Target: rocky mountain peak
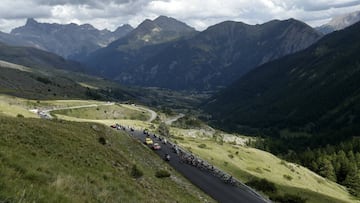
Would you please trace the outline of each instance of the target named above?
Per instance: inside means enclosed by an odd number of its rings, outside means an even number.
[[[144,20],[142,23],[141,22],[135,30],[150,30],[156,27],[156,25],[152,20],[148,19]]]
[[[39,23],[33,18],[28,18],[26,22],[25,26],[29,26],[36,25]]]
[[[316,28],[319,31],[325,34],[326,34],[330,33],[334,31],[341,30],[354,24],[360,21],[360,11],[356,11],[351,13],[338,16],[335,17],[328,23]]]
[[[333,27],[337,30],[339,30],[349,26],[359,21],[360,21],[360,11],[358,11],[348,14],[335,17],[327,24]]]
[[[131,31],[135,29],[130,25],[128,24],[123,24],[125,25],[120,26],[113,32],[115,35],[119,36],[119,38],[124,36],[131,32]]]
[[[126,24],[123,25],[118,27],[115,31],[116,32],[120,30],[131,30],[135,29],[131,26],[132,25]]]
[[[179,21],[174,18],[169,17],[165,16],[160,16],[153,21],[153,22],[163,29],[163,30],[179,32],[191,32],[196,30],[183,22]]]
[[[95,30],[97,29],[90,24],[82,24],[84,25],[80,25],[80,28],[87,30]]]
[[[118,29],[114,32],[107,30],[99,30],[90,24],[79,25],[74,23],[67,24],[47,23],[38,23],[34,18],[29,18],[24,26],[13,29],[10,34],[18,39],[18,41],[24,41],[29,42],[23,45],[31,44],[31,46],[43,49],[43,50],[55,53],[66,58],[76,59],[88,54],[100,48],[105,46],[129,33],[132,29],[129,25],[124,29]],[[14,42],[9,44],[15,44]]]

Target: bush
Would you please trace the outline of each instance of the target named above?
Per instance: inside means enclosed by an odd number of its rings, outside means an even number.
[[[206,148],[206,144],[201,144],[197,146],[200,148]]]
[[[284,174],[283,177],[287,180],[291,181],[293,179],[292,176]]]
[[[107,144],[107,140],[103,137],[100,137],[98,140],[100,144],[105,145]]]
[[[168,171],[164,170],[160,170],[156,172],[155,175],[157,178],[164,178],[172,176],[171,175]]]
[[[254,188],[267,194],[271,193],[275,193],[277,190],[277,189],[274,183],[269,181],[265,179],[255,179],[246,183],[246,185],[247,185]]]
[[[136,166],[138,165],[133,165],[132,169],[131,170],[131,176],[134,178],[139,178],[143,176],[143,172]]]
[[[20,114],[17,114],[17,117],[20,118],[24,118],[24,115]]]
[[[232,159],[234,158],[234,155],[230,154],[227,156]]]

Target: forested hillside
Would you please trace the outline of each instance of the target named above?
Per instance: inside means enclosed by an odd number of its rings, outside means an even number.
[[[359,153],[358,139],[360,128],[360,60],[358,56],[360,52],[360,22],[342,31],[330,34],[311,47],[303,51],[266,64],[258,68],[241,78],[235,83],[211,99],[206,105],[205,109],[213,115],[214,124],[225,129],[256,135],[263,135],[266,139],[255,144],[257,147],[269,150],[274,153],[282,155],[299,162],[328,178],[350,187],[353,193],[359,195]]]

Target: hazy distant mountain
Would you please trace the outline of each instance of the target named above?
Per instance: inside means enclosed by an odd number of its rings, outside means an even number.
[[[331,32],[343,29],[356,23],[360,21],[360,11],[357,11],[352,13],[339,16],[333,18],[330,22],[326,24],[316,28],[319,31],[325,34],[331,33]]]
[[[0,94],[9,94],[24,98],[39,99],[79,98],[90,99],[132,99],[134,94],[116,83],[107,81],[101,78],[91,76],[75,71],[86,69],[84,66],[77,62],[67,60],[58,55],[31,47],[18,47],[10,46],[0,43]]]
[[[64,58],[53,53],[30,47],[11,46],[0,43],[0,60],[8,61],[9,62],[14,63],[25,66],[41,68],[60,69],[75,71],[80,71],[86,69],[84,66],[77,62],[69,60],[64,59]]]
[[[106,46],[110,43],[124,36],[133,29],[130,25],[124,25],[118,28],[116,31],[112,32],[108,30],[99,30],[88,24],[78,25],[73,23],[64,25],[60,24],[39,23],[33,19],[28,19],[24,26],[13,29],[10,34],[20,40],[26,42],[26,43],[20,45],[27,46],[30,44],[35,47],[58,54],[66,58],[75,58],[86,55],[102,47]],[[4,43],[15,44],[5,40]]]
[[[269,61],[305,48],[318,40],[322,35],[304,23],[292,19],[284,21],[273,21],[260,25],[248,25],[243,23],[227,21],[210,27],[201,33],[191,33],[192,30],[181,24],[182,29],[193,34],[189,37],[167,43],[159,43],[170,41],[165,39],[173,39],[173,33],[161,36],[156,24],[161,17],[153,22],[148,20],[144,22],[128,36],[117,41],[106,48],[89,57],[88,64],[96,64],[96,68],[103,70],[102,76],[113,79],[125,84],[148,86],[155,86],[176,89],[212,89],[218,86],[226,86],[246,72],[257,66]],[[128,49],[137,50],[138,46],[143,46],[140,52],[133,51],[129,54]],[[173,25],[174,20],[168,21],[168,25]],[[145,46],[149,44],[157,44],[157,46]],[[179,26],[172,26],[178,29]]]
[[[259,67],[244,76],[210,100],[206,106],[207,111],[213,115],[213,119],[219,121],[218,124],[224,128],[241,129],[245,126],[258,128],[285,129],[301,129],[308,132],[317,133],[322,133],[326,131],[330,134],[339,133],[339,136],[348,137],[357,136],[360,128],[360,60],[359,56],[360,50],[360,22],[342,31],[332,33],[324,37],[317,43],[305,50],[279,59]]]
[[[165,48],[168,44],[185,37],[191,36],[197,33],[195,29],[173,18],[161,16],[153,20],[145,20],[135,29],[126,36],[112,43],[107,47],[97,50],[84,60],[88,65],[93,67],[92,71],[105,77],[113,79],[124,71],[127,72],[133,67],[143,62],[147,59],[155,55]]]
[[[6,33],[0,31],[0,43],[6,43],[7,45],[18,46],[31,46],[36,47],[36,45],[28,41],[20,39],[13,35]]]

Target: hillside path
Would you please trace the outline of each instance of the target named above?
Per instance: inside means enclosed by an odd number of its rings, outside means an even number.
[[[165,121],[165,124],[170,125],[174,122],[181,118],[182,118],[186,115],[182,113],[178,114],[177,116],[170,118]]]

